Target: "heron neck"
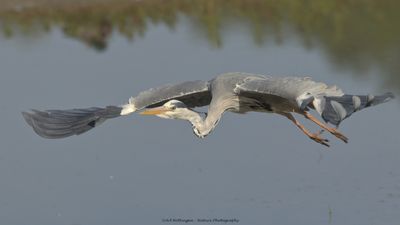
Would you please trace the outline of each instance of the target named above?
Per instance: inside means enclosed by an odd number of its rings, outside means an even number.
[[[209,111],[209,113],[205,118],[201,117],[198,113],[192,111],[192,114],[188,119],[191,123],[193,127],[194,132],[198,137],[202,138],[208,135],[215,127],[219,121],[223,112],[213,111]]]

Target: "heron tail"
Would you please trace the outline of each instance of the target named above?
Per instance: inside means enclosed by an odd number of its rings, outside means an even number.
[[[108,106],[104,108],[94,107],[81,109],[59,110],[49,110],[41,111],[32,109],[30,112],[21,112],[25,120],[39,136],[51,139],[62,138],[74,135],[79,135],[99,125],[107,119],[114,118],[120,116],[122,108],[117,106]]]
[[[394,95],[389,92],[382,95],[377,96],[369,95],[363,95],[365,96],[357,95],[330,96],[325,96],[323,102],[319,107],[323,109],[320,113],[322,117],[325,121],[337,126],[345,119],[351,115],[355,112],[365,108],[383,103],[388,101],[394,98]]]

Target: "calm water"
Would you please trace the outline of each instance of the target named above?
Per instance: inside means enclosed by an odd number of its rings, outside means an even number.
[[[310,75],[316,80],[339,85],[345,92],[362,94],[392,91],[399,95],[399,54],[398,31],[386,21],[392,19],[391,8],[366,4],[372,11],[361,12],[352,18],[343,10],[333,16],[340,22],[324,20],[324,7],[311,18],[295,17],[302,12],[291,7],[283,20],[279,6],[249,4],[228,10],[228,6],[220,5],[213,1],[203,1],[208,4],[201,13],[184,5],[136,6],[121,16],[137,22],[124,27],[110,14],[111,22],[104,21],[96,30],[90,24],[83,13],[74,18],[68,14],[53,18],[45,9],[33,18],[38,22],[26,25],[22,18],[29,19],[29,14],[1,11],[3,33],[0,39],[0,124],[0,179],[0,224],[65,225],[87,225],[176,224],[161,221],[171,218],[192,219],[236,218],[240,224],[294,224],[301,225],[340,224],[391,225],[400,223],[400,161],[399,116],[400,105],[398,100],[357,113],[342,124],[341,131],[351,139],[347,145],[327,134],[333,147],[328,149],[309,140],[284,117],[253,113],[245,115],[226,113],[214,132],[204,140],[197,139],[192,133],[190,125],[184,122],[137,115],[111,120],[89,133],[61,140],[49,140],[38,137],[23,121],[20,112],[32,108],[66,108],[122,104],[131,96],[145,89],[167,83],[200,79],[207,80],[220,73],[238,71],[284,76],[289,75]],[[312,123],[304,123],[313,130],[318,129]],[[290,7],[285,2],[281,7]]]

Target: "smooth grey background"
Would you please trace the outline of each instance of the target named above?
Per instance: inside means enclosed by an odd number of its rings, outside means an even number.
[[[193,135],[189,123],[137,115],[114,119],[83,135],[60,140],[49,140],[38,137],[24,122],[20,112],[32,108],[45,109],[116,105],[126,102],[129,97],[150,87],[187,80],[208,79],[219,73],[237,71],[275,75],[306,75],[329,84],[336,84],[349,93],[382,93],[391,89],[384,86],[377,68],[366,70],[366,76],[355,76],[359,71],[338,67],[318,45],[306,49],[295,34],[287,31],[282,43],[268,40],[261,46],[254,44],[249,34],[239,27],[225,30],[222,49],[211,48],[205,40],[197,36],[185,19],[181,18],[174,32],[164,26],[150,24],[144,37],[131,42],[114,33],[106,51],[97,52],[77,41],[66,38],[56,27],[47,35],[37,37],[0,39],[0,141],[0,223],[9,225],[102,224],[126,225],[135,224],[164,224],[161,219],[174,218],[190,219],[237,218],[243,224],[342,224],[398,224],[400,220],[400,142],[398,129],[400,125],[398,100],[357,113],[342,124],[341,131],[351,139],[347,145],[326,134],[333,146],[329,149],[311,141],[286,119],[276,115],[250,113],[244,116],[226,113],[215,131],[203,141]],[[313,124],[305,122],[313,130],[318,130]]]

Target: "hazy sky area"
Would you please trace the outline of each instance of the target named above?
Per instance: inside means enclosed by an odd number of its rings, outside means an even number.
[[[188,80],[209,80],[219,73],[238,71],[280,76],[297,75],[311,76],[315,80],[337,85],[349,94],[377,94],[391,91],[399,95],[398,86],[389,85],[391,78],[386,71],[372,64],[362,69],[338,65],[321,43],[316,42],[311,46],[304,45],[303,40],[288,26],[282,30],[282,41],[268,36],[262,45],[257,45],[244,24],[232,25],[223,30],[222,46],[215,48],[194,28],[195,24],[181,15],[173,30],[162,24],[147,23],[147,32],[131,41],[114,31],[110,35],[106,50],[98,51],[76,39],[70,38],[59,27],[52,27],[48,33],[30,36],[0,37],[0,180],[0,224],[15,225],[82,225],[185,224],[161,222],[169,218],[193,219],[236,218],[240,224],[309,225],[338,224],[391,225],[400,223],[400,136],[399,97],[391,102],[361,111],[344,121],[340,129],[351,140],[345,144],[328,133],[323,134],[332,141],[329,149],[310,140],[288,120],[278,115],[251,113],[244,115],[226,113],[213,133],[202,140],[194,136],[189,123],[148,116],[133,115],[110,120],[93,130],[82,135],[58,140],[43,139],[36,135],[23,119],[20,112],[31,109],[61,109],[124,104],[130,96],[151,87]],[[311,131],[319,130],[316,126],[298,117]]]

